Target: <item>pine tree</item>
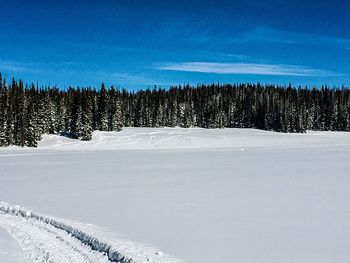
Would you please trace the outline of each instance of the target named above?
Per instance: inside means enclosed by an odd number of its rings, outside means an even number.
[[[38,141],[39,140],[40,140],[42,135],[49,132],[49,127],[48,116],[50,116],[50,112],[48,111],[49,107],[49,96],[47,95],[47,91],[42,89],[38,90],[39,89],[37,86],[38,94],[37,99],[38,119],[38,124],[37,122],[38,127],[38,131],[36,135]]]
[[[74,95],[73,103],[71,111],[71,116],[70,121],[71,119],[70,128],[70,136],[77,139],[81,139],[82,133],[81,135],[82,127],[82,98],[80,89],[77,89],[77,90]]]
[[[2,146],[6,146],[8,145],[8,141],[6,136],[7,114],[7,91],[5,83],[3,83],[2,76],[0,72],[0,147]]]
[[[81,118],[82,122],[80,125],[79,138],[80,139],[84,141],[88,141],[92,139],[93,127],[92,128],[93,123],[92,108],[92,101],[87,91],[83,91],[82,100],[82,114]]]
[[[184,86],[172,87],[168,90],[156,88],[133,92],[114,90],[113,87],[107,90],[103,84],[99,91],[89,88],[70,88],[64,91],[54,87],[40,88],[32,84],[28,86],[23,84],[21,80],[17,83],[14,78],[9,86],[3,81],[0,74],[0,146],[17,145],[35,147],[44,133],[56,133],[69,134],[75,138],[83,140],[91,140],[93,130],[114,131],[120,131],[123,126],[150,127],[158,127],[169,126],[217,128],[230,127],[256,128],[281,132],[304,132],[308,130],[331,130],[350,131],[350,90],[346,88],[336,89],[325,87],[318,89],[299,88],[254,84],[224,85],[215,84],[192,87],[188,85]]]
[[[25,146],[25,99],[23,85],[23,83],[20,79],[19,84],[13,79],[12,84],[12,90],[14,91],[13,96],[14,96],[13,100],[14,106],[13,110],[14,116],[14,121],[13,123],[14,127],[13,134],[14,138],[13,139],[14,145],[23,146],[21,147]]]
[[[111,131],[120,131],[122,126],[122,117],[120,101],[117,97],[116,91],[112,86],[111,88],[108,92],[108,130]]]
[[[26,124],[25,135],[26,133],[25,145],[29,147],[37,147],[36,130],[37,130],[36,123],[37,115],[35,110],[35,106],[33,101],[30,101],[28,104],[26,111]]]
[[[99,94],[98,103],[98,129],[101,131],[107,131],[108,129],[108,95],[106,90],[104,84],[102,84]]]
[[[6,102],[6,117],[5,130],[5,134],[6,146],[13,145],[15,145],[14,136],[14,116],[13,107],[14,103],[13,98],[12,89],[10,88]]]
[[[122,119],[122,113],[121,108],[122,110],[121,103],[120,99],[117,98],[114,103],[116,103],[115,104],[112,121],[112,130],[115,131],[121,131],[123,126]]]

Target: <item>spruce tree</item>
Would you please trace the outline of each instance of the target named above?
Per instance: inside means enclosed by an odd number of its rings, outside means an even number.
[[[74,96],[71,112],[71,116],[70,121],[71,119],[70,126],[70,136],[77,139],[81,139],[82,123],[82,98],[80,89],[78,88],[75,93]]]
[[[80,125],[79,135],[79,139],[80,139],[84,141],[88,141],[92,139],[92,135],[93,129],[92,124],[93,126],[92,106],[92,101],[87,91],[83,91],[82,98],[82,112],[81,119],[82,123]]]
[[[9,86],[0,76],[0,146],[17,145],[34,147],[44,133],[58,133],[69,134],[75,138],[83,140],[90,140],[94,130],[111,131],[120,131],[123,126],[146,127],[157,127],[170,126],[215,128],[234,127],[255,128],[283,132],[304,132],[308,130],[323,130],[350,131],[350,90],[346,88],[336,89],[325,87],[318,89],[299,88],[254,84],[221,85],[216,84],[193,87],[188,85],[172,87],[168,90],[156,88],[131,92],[124,90],[120,91],[113,88],[107,90],[103,84],[99,92],[91,88],[69,88],[65,90],[60,90],[55,87],[35,87],[33,83],[29,87],[20,80],[18,83],[13,79]]]
[[[120,99],[116,98],[114,104],[114,110],[112,120],[112,130],[115,131],[121,131],[123,126],[122,119],[122,110],[121,103]]]
[[[0,147],[2,146],[6,146],[8,145],[8,141],[6,135],[7,115],[7,91],[5,83],[3,83],[2,76],[0,72]]]
[[[36,125],[37,121],[36,122],[37,116],[34,103],[33,101],[30,101],[28,104],[26,111],[26,123],[25,132],[26,136],[25,141],[25,145],[29,147],[37,147],[38,143],[37,142],[36,135],[37,129]]]
[[[108,95],[105,87],[103,83],[102,85],[99,94],[97,109],[98,119],[98,129],[101,131],[107,131],[108,129]]]

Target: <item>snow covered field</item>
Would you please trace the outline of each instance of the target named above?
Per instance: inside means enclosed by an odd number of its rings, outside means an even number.
[[[5,230],[1,228],[0,229],[0,262],[7,263],[23,263],[30,262],[26,256],[24,252],[20,247],[18,243],[11,237],[9,233],[5,232]]]
[[[46,135],[37,149],[22,149],[15,147],[0,150],[0,200],[20,205],[42,214],[56,217],[107,242],[123,247],[125,254],[140,256],[136,262],[147,262],[147,258],[153,253],[152,262],[177,262],[176,257],[187,262],[277,262],[302,262],[313,263],[328,262],[347,263],[350,259],[350,151],[350,134],[337,132],[312,132],[305,134],[282,134],[251,129],[229,129],[217,130],[166,128],[124,128],[121,133],[95,132],[92,142],[83,142],[53,135]],[[66,234],[53,229],[55,234],[45,235],[40,231],[33,231],[42,223],[10,215],[0,214],[0,226],[12,233],[26,251],[32,255],[33,247],[26,246],[18,237],[18,233],[37,233],[49,240],[61,235],[65,246],[72,243]],[[5,232],[0,229],[0,262],[7,262],[6,257],[15,262],[14,254],[22,256],[18,244]],[[58,240],[54,245],[44,251],[53,255],[62,249]],[[74,251],[85,251],[90,248],[76,246]]]

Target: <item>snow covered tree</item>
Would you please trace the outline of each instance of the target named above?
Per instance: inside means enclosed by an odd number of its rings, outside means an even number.
[[[216,84],[193,87],[189,85],[172,87],[168,90],[157,88],[130,92],[126,90],[119,91],[112,88],[107,90],[103,84],[99,91],[92,88],[69,88],[65,90],[61,90],[56,87],[40,87],[34,84],[26,85],[21,81],[17,82],[13,79],[9,85],[2,79],[0,73],[0,146],[18,145],[35,147],[44,133],[59,133],[83,140],[90,140],[94,130],[111,131],[120,131],[123,126],[148,127],[158,127],[169,126],[217,128],[230,127],[256,128],[281,132],[304,132],[308,130],[325,130],[350,131],[350,90],[344,87],[331,89],[327,87],[317,88],[298,88],[270,85],[250,84],[222,85]]]
[[[72,107],[71,111],[70,126],[70,136],[77,139],[81,139],[82,121],[82,98],[80,89],[77,89],[77,90],[74,95]]]
[[[119,98],[117,97],[117,93],[113,87],[112,86],[108,93],[108,130],[111,131],[120,131],[123,125],[122,110],[121,102]]]
[[[25,135],[26,133],[25,145],[29,147],[37,147],[36,130],[37,129],[36,124],[37,115],[35,110],[35,106],[33,101],[30,101],[28,104],[26,111],[26,120]]]
[[[79,135],[79,139],[83,140],[84,141],[88,141],[92,139],[92,135],[93,129],[92,124],[93,120],[92,111],[92,101],[87,91],[84,90],[82,96],[82,102],[81,111],[82,109],[81,118],[82,122],[80,125]]]
[[[121,103],[120,99],[117,98],[114,103],[115,103],[113,115],[112,122],[112,130],[115,131],[121,131],[123,126],[122,117],[122,110]]]
[[[0,72],[0,146],[7,146],[8,142],[8,140],[6,136],[6,131],[7,119],[6,117],[8,113],[7,110],[7,89],[5,83],[3,83],[2,76]]]
[[[98,119],[98,129],[101,131],[107,131],[108,129],[108,95],[105,87],[103,83],[102,85],[99,94],[97,109]]]

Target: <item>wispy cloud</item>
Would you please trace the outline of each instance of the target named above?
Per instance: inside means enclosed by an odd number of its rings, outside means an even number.
[[[332,76],[336,75],[334,72],[323,70],[300,66],[293,65],[275,64],[265,64],[243,63],[223,63],[201,62],[187,62],[181,63],[169,64],[158,67],[158,69],[163,70],[179,71],[194,72],[206,73],[225,74],[241,74],[264,75],[289,76]]]
[[[13,73],[28,73],[35,74],[44,73],[49,72],[50,68],[46,63],[32,62],[18,61],[10,60],[0,60],[0,71],[6,74],[6,72]]]
[[[251,58],[243,54],[237,54],[229,53],[214,51],[199,50],[198,53],[194,54],[201,60],[208,60],[227,61],[234,61],[232,60],[239,61],[246,61],[251,59]]]
[[[350,39],[332,36],[328,36],[316,34],[309,34],[305,33],[293,32],[278,30],[272,28],[266,27],[257,27],[245,32],[244,32],[236,37],[230,38],[227,40],[231,43],[238,43],[261,42],[265,42],[286,44],[290,44],[323,45],[332,46],[345,49],[350,51]]]
[[[146,84],[155,83],[147,74],[133,73],[135,74],[129,73],[113,73],[109,75],[110,80],[117,83],[122,84]]]
[[[2,71],[19,72],[24,72],[28,71],[33,70],[31,67],[24,63],[12,61],[6,61],[0,60],[0,70]]]
[[[242,33],[236,37],[230,38],[230,42],[236,42],[245,43],[261,41],[264,42],[272,42],[288,44],[293,44],[297,42],[295,41],[299,41],[298,33],[294,33],[277,30],[271,28],[265,27],[257,27],[250,30],[246,31]]]

